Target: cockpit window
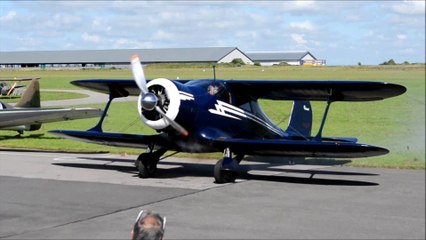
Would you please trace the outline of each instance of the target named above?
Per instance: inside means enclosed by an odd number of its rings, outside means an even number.
[[[208,94],[215,96],[220,100],[228,103],[232,103],[232,100],[231,95],[228,90],[227,90],[223,84],[217,83],[214,84],[210,84],[207,89]]]
[[[207,90],[209,94],[213,96],[217,94],[219,91],[219,86],[215,85],[217,86],[213,85],[209,85]]]

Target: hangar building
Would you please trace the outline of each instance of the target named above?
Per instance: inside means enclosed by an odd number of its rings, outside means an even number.
[[[129,66],[130,58],[133,54],[138,54],[143,64],[162,63],[229,63],[234,59],[239,58],[247,64],[253,64],[253,61],[244,53],[235,47],[210,47],[206,48],[175,48],[153,49],[131,49],[109,50],[83,50],[61,51],[33,51],[11,52],[0,52],[0,67],[16,68],[17,67],[38,67],[42,68],[49,67],[101,67],[124,66]]]
[[[316,66],[321,65],[325,65],[325,60],[320,60],[315,57],[308,51],[302,51],[300,52],[246,52],[246,54],[253,62],[258,63],[263,66],[270,66],[279,64],[283,62],[287,63],[289,65],[311,65]]]

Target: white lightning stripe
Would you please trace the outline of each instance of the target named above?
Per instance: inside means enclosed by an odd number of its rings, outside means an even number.
[[[237,117],[226,113],[227,112],[233,113],[237,115],[240,115],[241,113],[237,111],[231,109],[234,106],[230,105],[223,102],[218,100],[217,103],[219,104],[215,104],[216,109],[209,109],[209,112],[215,114],[239,120],[241,120],[242,119]],[[231,106],[232,107],[230,108],[229,106]],[[242,116],[245,117],[247,116]],[[239,110],[238,108],[237,110]]]
[[[249,119],[267,128],[277,134],[281,136],[283,136],[282,132],[278,131],[274,126],[272,126],[255,115],[251,113],[244,111],[244,110],[234,106],[221,101],[217,100],[217,104],[215,104],[215,109],[209,109],[210,113],[234,119],[241,120],[241,118],[244,118]]]
[[[194,100],[194,96],[191,94],[185,92],[179,91],[180,99],[183,100]]]

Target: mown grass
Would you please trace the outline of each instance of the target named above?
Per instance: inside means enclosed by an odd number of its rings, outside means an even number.
[[[334,136],[357,137],[360,142],[384,147],[390,149],[390,154],[371,158],[352,159],[348,165],[355,166],[425,169],[425,65],[400,65],[398,66],[358,66],[336,67],[293,67],[289,66],[265,67],[251,66],[233,67],[217,66],[216,71],[217,78],[228,79],[279,79],[302,80],[368,80],[383,81],[401,84],[407,87],[408,91],[404,95],[382,101],[354,103],[347,103],[341,102],[333,103],[324,129],[323,136]],[[16,133],[8,131],[0,131],[0,146],[5,147],[38,148],[42,149],[84,151],[107,151],[118,153],[139,154],[142,150],[138,149],[116,148],[84,143],[59,138],[45,133],[49,130],[58,129],[88,129],[97,123],[97,119],[86,119],[73,121],[45,124],[40,131],[27,132],[20,138],[14,138]],[[41,83],[42,89],[76,89],[69,82],[77,79],[100,78],[110,78],[129,79],[133,78],[129,69],[123,70],[57,70],[0,70],[0,77],[42,77]],[[155,132],[140,122],[136,109],[136,102],[113,103],[105,121],[104,131],[150,134]],[[165,77],[171,79],[185,79],[210,78],[214,75],[209,65],[191,66],[181,66],[153,65],[145,68],[147,78]],[[274,122],[279,123],[280,127],[286,128],[292,102],[261,100],[262,106]],[[314,135],[318,129],[325,106],[324,102],[313,102],[314,120],[313,131]],[[190,155],[197,157],[219,158],[222,154],[208,154],[206,155]],[[103,108],[103,104],[89,104],[88,106]],[[183,154],[179,156],[190,156]]]

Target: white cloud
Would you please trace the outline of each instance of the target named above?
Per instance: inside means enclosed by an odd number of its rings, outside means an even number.
[[[368,54],[374,52],[384,53],[391,49],[396,53],[406,52],[405,59],[411,62],[424,61],[425,22],[424,17],[425,1],[368,1],[364,2],[354,1],[4,1],[0,1],[0,47],[2,51],[15,51],[19,49],[33,50],[96,49],[107,49],[191,47],[232,46],[238,47],[243,51],[281,51],[309,50],[318,58],[329,58],[326,62],[343,64],[349,61],[342,52],[350,46],[355,46],[348,54],[355,54],[361,63],[379,63],[385,60],[381,54],[373,55]],[[34,45],[15,40],[24,39],[41,44]],[[404,49],[408,47],[419,50],[415,54]]]
[[[404,34],[398,34],[397,37],[399,40],[406,40],[407,38],[408,37]]]
[[[167,41],[171,41],[177,37],[174,37],[174,34],[171,33],[160,29],[161,30],[156,31],[154,35],[152,37],[153,40],[162,41],[166,40]]]
[[[310,31],[314,30],[314,26],[313,25],[310,21],[306,20],[307,21],[299,22],[291,22],[289,25],[290,27],[295,29],[306,30]]]
[[[159,47],[155,42],[147,41],[141,41],[137,39],[123,38],[118,38],[120,39],[111,40],[112,44],[106,47],[103,48],[106,49],[111,49],[109,48],[116,49],[133,49],[142,48],[140,49],[147,48],[154,48]]]
[[[303,0],[299,0],[297,1],[293,1],[285,2],[286,6],[286,9],[292,11],[299,11],[316,9],[317,7],[316,2],[314,1]]]
[[[0,21],[10,21],[16,17],[14,16],[18,16],[17,15],[16,11],[9,11],[5,16],[1,16],[0,19]]]
[[[425,0],[421,0],[419,1],[409,1],[399,2],[395,4],[392,6],[392,10],[397,13],[410,15],[415,14],[425,14]]]
[[[65,32],[66,31],[74,27],[82,22],[80,16],[74,16],[70,14],[66,13],[57,13],[52,16],[52,17],[40,19],[39,23],[41,23],[40,26],[41,28],[45,27],[48,31],[57,30],[61,30]],[[40,22],[43,21],[45,22]]]
[[[91,26],[92,30],[100,32],[107,32],[111,31],[111,26],[109,26],[107,21],[104,19],[100,17],[95,17],[95,18],[92,22]]]
[[[81,39],[85,40],[84,41],[96,43],[100,42],[100,37],[97,35],[91,35],[86,32],[81,35]]]
[[[236,37],[243,39],[247,39],[251,40],[257,38],[258,35],[256,31],[239,31],[235,33]]]
[[[291,36],[292,40],[296,42],[298,45],[302,45],[307,43],[307,40],[304,39],[304,35],[303,34],[299,34],[293,33],[289,36]]]

